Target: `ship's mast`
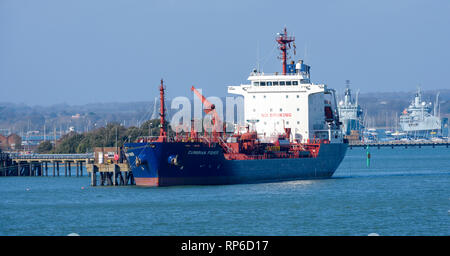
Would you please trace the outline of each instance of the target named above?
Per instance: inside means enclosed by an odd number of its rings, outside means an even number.
[[[161,79],[160,90],[160,123],[159,128],[160,126],[160,132],[158,140],[159,141],[161,142],[166,141],[167,136],[166,132],[165,117],[165,109],[164,92],[163,79]]]
[[[351,94],[349,86],[350,84],[350,80],[346,80],[346,85],[345,94],[344,101],[346,106],[350,105],[352,103],[351,100]]]
[[[283,61],[283,75],[287,74],[286,73],[287,53],[287,49],[291,47],[290,43],[295,41],[295,38],[287,35],[287,30],[285,26],[283,33],[279,33],[277,38],[276,39],[279,45],[279,49],[281,50],[282,54],[281,58]]]

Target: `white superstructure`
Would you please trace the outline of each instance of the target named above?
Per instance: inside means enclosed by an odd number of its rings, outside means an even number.
[[[276,38],[283,62],[283,70],[281,74],[267,74],[254,70],[248,78],[249,84],[242,84],[238,86],[228,86],[228,93],[244,96],[244,117],[246,124],[252,131],[256,131],[260,140],[275,140],[281,135],[289,136],[290,141],[305,143],[312,140],[327,140],[331,143],[343,143],[343,135],[342,135],[334,90],[328,89],[326,85],[310,83],[310,67],[300,60],[296,63],[287,64],[288,55],[287,51],[293,45],[295,55],[295,38],[287,34],[286,27],[283,32],[278,34]]]
[[[248,78],[250,84],[242,84],[238,86],[228,86],[228,93],[242,95],[244,98],[244,112],[245,120],[250,129],[257,131],[258,135],[261,139],[267,139],[285,133],[285,128],[290,128],[291,134],[290,141],[294,140],[305,143],[309,140],[318,139],[328,139],[332,142],[338,142],[342,143],[342,135],[339,128],[334,91],[329,89],[323,84],[315,84],[310,82],[309,75],[309,67],[300,62],[305,67],[292,73],[286,74],[266,74],[253,71]],[[327,106],[331,112],[334,118],[326,120],[325,110]]]

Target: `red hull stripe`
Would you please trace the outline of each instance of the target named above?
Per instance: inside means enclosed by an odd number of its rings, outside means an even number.
[[[135,176],[135,182],[137,186],[159,186],[159,179],[158,177],[154,178],[136,178]]]

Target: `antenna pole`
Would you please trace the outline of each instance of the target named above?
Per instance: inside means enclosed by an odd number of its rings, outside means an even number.
[[[276,39],[279,45],[279,49],[281,50],[282,54],[281,58],[283,62],[283,75],[287,74],[286,73],[287,53],[287,49],[290,48],[290,43],[295,41],[295,38],[287,35],[287,30],[285,26],[283,33],[279,34],[279,35]]]
[[[257,41],[257,50],[256,54],[257,64],[257,71],[258,73],[260,72],[260,68],[259,53],[259,41]]]
[[[166,137],[167,133],[166,134],[165,117],[165,107],[164,94],[164,90],[163,79],[161,79],[160,90],[160,132],[159,136],[158,141],[162,141],[160,142],[166,141]]]

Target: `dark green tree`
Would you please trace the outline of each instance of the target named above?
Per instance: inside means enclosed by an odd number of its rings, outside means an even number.
[[[78,146],[82,140],[83,140],[84,136],[83,134],[77,134],[73,132],[70,133],[65,135],[61,138],[61,139],[58,145],[58,142],[57,145],[55,149],[55,153],[78,153],[77,150]]]
[[[52,151],[53,147],[52,143],[49,141],[42,141],[38,146],[36,150],[38,154],[39,153],[50,153]]]

